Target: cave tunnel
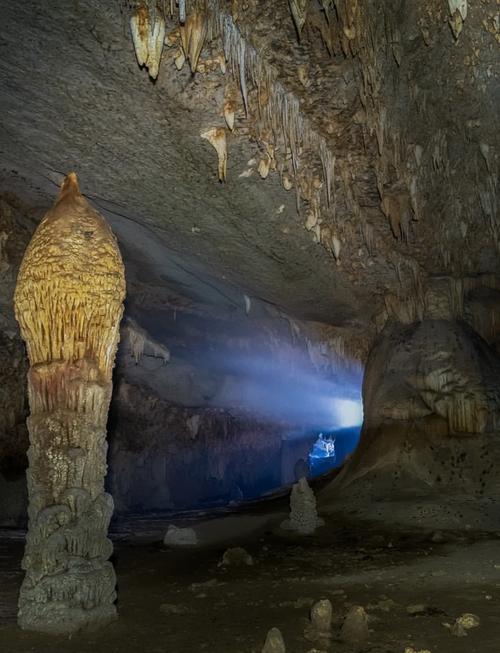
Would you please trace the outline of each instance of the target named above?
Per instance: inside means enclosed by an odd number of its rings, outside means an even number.
[[[312,0],[58,0],[16,3],[0,0],[0,651],[14,653],[160,652],[261,653],[498,653],[500,493],[500,247],[499,194],[500,18],[498,1]]]

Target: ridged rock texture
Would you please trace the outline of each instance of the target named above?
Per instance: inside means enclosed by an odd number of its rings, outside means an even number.
[[[112,497],[103,491],[106,471],[106,423],[112,388],[112,371],[117,347],[125,293],[124,268],[116,240],[107,224],[80,193],[75,173],[65,178],[56,204],[45,215],[26,250],[19,274],[14,298],[16,314],[29,356],[28,390],[30,409],[28,424],[30,439],[28,458],[29,527],[23,564],[26,573],[20,593],[18,619],[21,628],[56,633],[70,633],[88,625],[109,621],[115,617],[115,573],[108,559],[113,549],[107,531],[113,508]]]

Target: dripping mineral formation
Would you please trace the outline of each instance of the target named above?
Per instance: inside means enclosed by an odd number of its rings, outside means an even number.
[[[72,173],[65,178],[57,201],[41,222],[26,251],[19,273],[15,295],[16,316],[26,343],[30,365],[28,376],[30,446],[28,452],[29,524],[23,567],[26,572],[19,599],[19,623],[22,628],[55,633],[70,633],[86,625],[110,621],[115,617],[115,574],[109,559],[113,547],[106,533],[113,508],[112,497],[103,490],[106,467],[106,423],[112,388],[112,374],[125,292],[124,269],[116,241],[108,225],[80,193],[76,175]]]

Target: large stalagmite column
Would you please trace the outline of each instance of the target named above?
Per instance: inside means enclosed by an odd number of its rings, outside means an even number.
[[[50,632],[72,632],[84,626],[108,621],[115,617],[115,575],[109,557],[113,549],[107,531],[113,508],[112,497],[103,491],[106,471],[106,423],[112,388],[112,371],[117,346],[125,292],[124,268],[115,238],[107,224],[79,192],[76,175],[72,173],[66,177],[55,205],[44,217],[27,248],[19,273],[15,295],[15,311],[27,347],[30,364],[28,379],[30,410],[28,425],[30,436],[28,480],[29,504],[29,527],[23,564],[26,574],[20,593],[18,620],[22,628]]]

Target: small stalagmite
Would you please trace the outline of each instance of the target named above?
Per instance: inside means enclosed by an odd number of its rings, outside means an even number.
[[[125,293],[124,268],[116,240],[108,225],[79,192],[76,174],[71,173],[64,180],[58,199],[40,223],[25,253],[20,269],[14,298],[16,315],[26,344],[30,365],[28,376],[30,445],[28,453],[29,526],[23,563],[26,574],[20,591],[18,620],[21,628],[52,633],[71,633],[85,626],[104,623],[116,617],[115,573],[109,559],[112,549],[107,531],[113,508],[112,497],[103,491],[106,468],[106,423],[112,388],[112,375]]]
[[[262,653],[286,653],[286,648],[284,640],[280,630],[274,626],[268,631],[264,645],[262,649]]]
[[[312,490],[309,486],[305,477],[302,477],[297,483],[293,485],[290,498],[290,511],[289,518],[280,524],[282,529],[291,530],[303,535],[309,535],[314,533],[316,529],[325,523],[318,515],[316,507],[316,499]]]

